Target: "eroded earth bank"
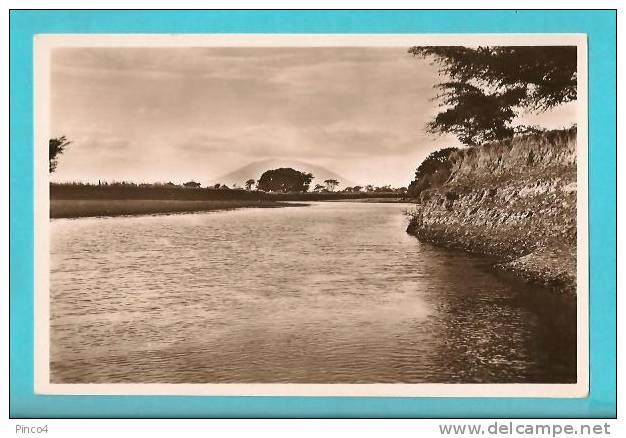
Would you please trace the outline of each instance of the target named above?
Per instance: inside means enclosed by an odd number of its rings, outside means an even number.
[[[477,147],[454,151],[449,155],[450,175],[441,185],[422,190],[418,196],[407,231],[421,240],[443,246],[463,249],[472,252],[496,257],[499,261],[495,268],[529,282],[544,285],[563,293],[575,295],[576,291],[577,185],[576,174],[576,128],[514,138],[508,141],[490,143]]]

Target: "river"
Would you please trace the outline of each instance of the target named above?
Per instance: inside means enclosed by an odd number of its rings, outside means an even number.
[[[56,383],[423,383],[568,383],[576,381],[576,328],[575,305],[549,292],[499,278],[489,268],[489,260],[423,244],[406,233],[405,204],[385,203],[328,202],[299,207],[236,210],[190,214],[103,218],[59,219],[51,222],[51,382]]]

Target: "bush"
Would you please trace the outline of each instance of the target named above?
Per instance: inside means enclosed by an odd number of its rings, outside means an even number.
[[[416,171],[414,181],[408,186],[408,194],[414,197],[418,196],[423,191],[430,188],[440,186],[445,183],[450,176],[451,172],[452,163],[449,158],[451,154],[459,149],[451,147],[439,150],[432,153],[420,164]]]

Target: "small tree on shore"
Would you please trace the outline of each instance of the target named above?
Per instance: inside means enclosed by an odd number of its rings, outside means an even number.
[[[64,136],[56,138],[49,139],[49,172],[54,173],[58,165],[58,160],[59,156],[63,153],[66,147],[72,143]]]
[[[324,182],[328,191],[333,192],[338,185],[339,185],[339,181],[335,179],[328,179],[324,181]]]
[[[250,191],[256,182],[255,179],[249,179],[245,182],[245,186],[246,190]]]

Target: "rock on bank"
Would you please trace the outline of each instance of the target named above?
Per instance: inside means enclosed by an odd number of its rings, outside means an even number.
[[[497,257],[502,262],[495,267],[530,282],[539,283],[564,293],[576,294],[576,129],[571,128],[486,144],[476,148],[457,150],[450,155],[451,173],[447,181],[440,186],[422,191],[418,197],[407,232],[424,241],[448,247],[461,248],[468,251]]]

